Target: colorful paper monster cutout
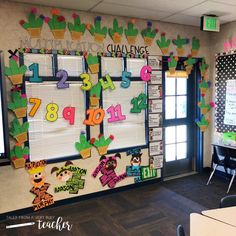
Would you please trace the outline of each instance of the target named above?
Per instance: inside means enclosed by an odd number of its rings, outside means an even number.
[[[194,57],[196,57],[200,48],[200,40],[194,36],[192,39],[192,44],[191,55]]]
[[[11,101],[8,105],[8,109],[12,110],[15,114],[17,118],[22,118],[26,116],[27,110],[27,98],[25,94],[21,94],[20,92],[16,91],[15,91],[11,93],[12,103]]]
[[[73,12],[72,17],[74,19],[74,23],[69,22],[68,21],[67,26],[69,30],[71,35],[71,39],[74,40],[80,41],[81,38],[84,34],[86,29],[86,25],[81,23],[79,15],[78,16],[75,12],[74,14]]]
[[[166,34],[164,31],[161,35],[161,36],[160,40],[156,40],[156,42],[163,54],[163,55],[167,55],[169,51],[169,48],[171,41],[170,39],[166,39]]]
[[[142,153],[140,152],[141,150],[140,151],[136,153],[132,153],[132,157],[130,162],[131,166],[126,166],[126,172],[127,176],[140,176],[140,170],[142,159],[141,160]]]
[[[192,69],[194,64],[195,64],[197,60],[195,59],[190,55],[189,55],[187,60],[183,62],[185,63],[184,64],[187,75],[191,74]]]
[[[135,44],[138,33],[138,29],[136,28],[134,28],[135,19],[131,19],[129,23],[128,21],[128,26],[126,30],[125,28],[125,34],[129,45]]]
[[[85,132],[83,131],[81,131],[80,136],[80,141],[75,143],[75,147],[82,157],[84,159],[91,157],[91,152],[92,146],[90,142],[86,140]]]
[[[177,51],[177,55],[179,56],[183,56],[185,51],[184,50],[184,45],[188,44],[189,43],[189,39],[185,38],[181,38],[179,34],[177,37],[177,38],[172,40],[173,44],[177,46],[176,51]]]
[[[115,174],[115,170],[117,166],[117,157],[120,158],[122,158],[121,157],[120,153],[117,153],[113,156],[105,157],[107,156],[101,156],[99,165],[96,168],[93,172],[92,175],[95,179],[100,172],[101,172],[102,176],[99,178],[101,183],[103,187],[107,185],[110,188],[114,188],[116,184],[117,183],[126,178],[126,172],[120,175]]]
[[[5,74],[9,79],[12,83],[14,85],[22,84],[23,80],[23,76],[25,73],[27,69],[27,66],[23,65],[24,66],[18,66],[17,62],[13,59],[10,59],[9,62],[9,67],[6,67],[5,65]]]
[[[210,119],[206,119],[205,115],[202,116],[200,121],[196,120],[196,124],[197,124],[201,131],[201,132],[205,132],[208,127],[210,123]]]
[[[65,185],[62,185],[54,187],[54,192],[57,193],[63,191],[69,191],[69,194],[78,194],[79,190],[84,188],[85,180],[83,179],[81,179],[81,177],[86,175],[87,171],[86,169],[82,169],[76,166],[75,167],[71,161],[67,161],[64,166],[60,168],[56,167],[54,167],[51,169],[51,173],[52,175],[55,171],[57,180],[64,184]]]
[[[156,35],[158,31],[158,29],[156,29],[152,30],[152,22],[150,21],[147,22],[147,27],[141,31],[141,34],[144,40],[144,44],[147,46],[151,46]]]
[[[12,126],[9,131],[10,135],[14,137],[15,138],[17,142],[21,144],[27,141],[28,139],[27,133],[29,128],[29,122],[25,122],[22,124],[21,125],[19,121],[16,117],[12,122]]]
[[[108,147],[114,139],[114,137],[115,136],[111,135],[107,138],[105,138],[103,134],[99,134],[98,139],[92,138],[90,141],[90,142],[93,146],[97,148],[99,155],[102,155],[100,156],[107,154],[107,151]]]
[[[98,73],[99,71],[99,65],[98,58],[97,56],[93,56],[90,52],[86,58],[86,61],[88,65],[88,67],[91,73],[94,74]]]
[[[26,163],[25,167],[29,174],[30,174],[30,178],[31,182],[33,185],[32,189],[29,191],[35,195],[35,197],[32,203],[34,211],[35,211],[53,204],[54,203],[53,196],[54,195],[49,194],[47,191],[50,185],[49,183],[45,182],[46,180],[45,171],[46,161],[42,160],[43,161],[34,162],[30,162]]]
[[[36,17],[37,10],[36,8],[32,8],[28,16],[28,22],[23,21],[25,20],[20,20],[19,23],[29,34],[31,38],[40,38],[41,31],[43,24],[44,20],[44,16],[42,15],[41,15],[38,17]]]
[[[86,27],[89,31],[92,36],[94,36],[94,40],[99,43],[103,43],[104,40],[107,34],[107,27],[102,27],[101,24],[101,20],[102,20],[101,16],[97,16],[94,21],[94,25],[90,24],[87,24]]]
[[[101,84],[99,81],[97,84],[93,85],[89,92],[90,105],[91,107],[95,107],[99,105],[100,98],[101,94],[101,88],[102,90]]]
[[[61,15],[60,16],[60,11],[57,9],[53,9],[51,10],[52,18],[46,17],[44,19],[47,24],[48,24],[51,31],[55,39],[64,39],[64,37],[66,26],[65,17]]]
[[[108,31],[110,36],[115,44],[121,43],[122,36],[123,32],[123,27],[121,26],[119,27],[117,19],[115,18],[113,21],[113,28],[109,28],[109,30]]]
[[[173,53],[171,53],[169,58],[168,59],[168,69],[170,73],[171,74],[175,74],[176,69],[178,62],[178,58],[177,56],[173,56]]]

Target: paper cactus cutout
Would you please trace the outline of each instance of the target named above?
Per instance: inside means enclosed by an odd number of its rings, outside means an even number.
[[[202,131],[200,132],[205,132],[210,123],[210,121],[211,120],[207,119],[206,118],[204,115],[202,116],[200,121],[196,121],[196,123],[200,129]]]
[[[128,26],[126,30],[125,28],[125,33],[128,43],[128,44],[132,45],[130,44],[135,44],[138,33],[138,29],[134,27],[135,20],[133,19],[132,18],[130,22],[128,22]]]
[[[93,85],[90,91],[89,90],[90,100],[90,104],[93,108],[94,107],[99,105],[99,103],[101,92],[101,84],[99,81],[97,84]]]
[[[164,55],[167,55],[169,51],[169,47],[171,42],[171,40],[166,38],[166,34],[164,31],[161,35],[161,36],[160,40],[156,40],[156,42],[160,49]]]
[[[214,103],[212,102],[208,104],[207,105],[203,96],[200,102],[198,102],[198,106],[201,110],[201,113],[204,115],[206,115],[208,111],[212,110],[210,109],[214,107]]]
[[[75,143],[75,147],[79,152],[83,159],[88,158],[91,156],[91,150],[92,146],[89,141],[87,141],[85,136],[85,132],[82,131],[80,135],[80,141]]]
[[[177,56],[173,56],[173,54],[170,54],[170,57],[168,59],[168,66],[170,74],[174,74],[175,73],[178,62],[178,58]]]
[[[107,138],[105,138],[103,134],[99,134],[98,139],[92,138],[90,141],[91,144],[96,147],[98,151],[100,156],[107,154],[107,151],[108,147],[113,140],[114,140],[114,136],[112,135],[111,135]]]
[[[98,73],[99,69],[99,63],[98,58],[97,56],[93,56],[90,52],[86,59],[86,61],[88,65],[90,72],[94,74],[97,73]]]
[[[101,24],[101,18],[102,17],[98,16],[95,18],[94,25],[90,24],[87,24],[87,28],[92,36],[94,36],[94,40],[99,43],[102,43],[104,40],[107,34],[107,27],[102,27]]]
[[[173,44],[177,46],[177,50],[176,48],[178,56],[180,56],[184,55],[184,48],[183,46],[189,43],[189,39],[185,38],[181,38],[180,35],[177,35],[177,38],[172,40]]]
[[[25,94],[20,95],[22,94],[21,93],[17,91],[13,91],[11,95],[12,100],[13,101],[8,104],[8,109],[12,110],[12,111],[16,114],[17,118],[22,118],[26,116],[27,108],[27,99]]]
[[[211,83],[204,80],[200,80],[199,83],[199,85],[201,96],[204,96],[210,87],[210,85]]]
[[[200,69],[201,75],[204,79],[205,78],[207,70],[208,70],[209,66],[206,62],[205,58],[203,58],[201,63],[200,64]]]
[[[193,56],[189,55],[187,60],[185,61],[184,62],[185,68],[188,75],[191,73],[194,63],[195,64],[197,60],[191,57]]]
[[[16,117],[12,122],[12,126],[9,131],[10,135],[11,135],[18,141],[16,142],[22,143],[26,142],[28,140],[27,135],[27,134],[29,127],[29,122],[25,122],[22,124],[21,125],[19,121]]]
[[[23,147],[20,145],[22,144],[16,143],[15,147],[10,151],[10,156],[12,160],[23,158],[24,159],[28,159],[29,151],[29,147],[25,146],[27,147]]]
[[[194,36],[192,39],[192,46],[191,53],[193,57],[197,56],[200,46],[200,40]]]
[[[49,26],[49,27],[52,32],[55,39],[63,39],[64,37],[66,26],[66,24],[64,16],[60,15],[60,11],[57,9],[52,9],[54,10],[51,10],[52,17],[53,18],[45,17],[45,21]]]
[[[36,8],[32,8],[28,16],[28,22],[24,21],[25,20],[20,20],[19,23],[29,34],[32,38],[39,38],[41,33],[41,31],[44,21],[44,17],[45,16],[41,15],[38,17],[36,16],[37,10]]]
[[[145,45],[150,46],[152,45],[153,41],[153,40],[155,37],[158,31],[158,29],[156,29],[152,30],[152,22],[148,21],[147,23],[147,27],[141,31],[141,34],[144,40]]]
[[[120,43],[121,43],[121,39],[123,32],[123,28],[121,25],[119,28],[118,23],[118,22],[116,18],[113,21],[113,28],[109,28],[109,34],[115,44]]]
[[[10,59],[9,62],[9,67],[6,67],[5,65],[5,75],[9,78],[13,85],[22,84],[23,80],[23,76],[25,73],[27,69],[27,67],[26,65],[20,66],[19,67],[17,63],[14,59]]]
[[[73,20],[74,18],[74,23],[69,22],[68,21],[67,26],[70,32],[72,40],[77,40],[79,41],[84,34],[86,29],[86,25],[81,23],[80,18],[76,13],[73,13],[72,16]]]

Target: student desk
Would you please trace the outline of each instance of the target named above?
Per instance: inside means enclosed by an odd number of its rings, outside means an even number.
[[[235,236],[236,234],[236,227],[234,227],[230,225],[213,219],[196,213],[192,213],[191,215],[190,213],[190,236]]]
[[[236,227],[236,206],[232,207],[222,208],[217,209],[202,211],[202,213],[203,215],[214,219],[230,225]]]

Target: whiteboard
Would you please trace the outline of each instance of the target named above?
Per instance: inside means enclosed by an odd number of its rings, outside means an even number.
[[[33,72],[29,70],[29,66],[34,63],[38,63],[39,65],[39,76],[53,76],[53,62],[52,58],[53,58],[52,54],[41,54],[25,53],[24,56],[24,65],[28,66],[27,67],[27,70],[25,75],[27,76],[31,76]]]
[[[146,59],[138,58],[127,58],[127,66],[126,70],[132,74],[131,77],[140,77],[140,72],[142,68],[142,67],[147,65],[147,61]]]
[[[146,135],[145,116],[145,112],[143,109],[141,113],[130,113],[130,109],[134,106],[129,102],[133,99],[132,98],[136,97],[141,93],[145,93],[145,83],[141,82],[135,82],[131,82],[129,89],[125,89],[120,87],[120,82],[113,82],[117,88],[114,90],[105,90],[103,93],[103,107],[105,111],[112,105],[116,106],[117,104],[121,104],[122,110],[122,114],[126,116],[126,120],[117,122],[109,123],[106,119],[110,118],[110,114],[106,113],[104,120],[104,132],[105,138],[112,134],[115,138],[115,141],[110,144],[109,150],[132,147],[137,146],[146,145]]]
[[[101,62],[102,76],[105,76],[107,74],[114,77],[120,77],[122,76],[122,72],[124,69],[124,65],[123,58],[104,57],[103,57],[101,57]]]
[[[77,77],[85,71],[84,64],[84,58],[83,56],[79,56],[63,55],[58,55],[57,58],[58,66],[58,70],[66,70],[68,74],[68,76],[77,76]]]
[[[2,111],[2,98],[1,100],[2,96],[1,91],[0,89],[0,154],[1,154],[5,152],[4,143],[4,136],[3,127],[3,123],[2,114],[3,116]]]
[[[75,148],[75,142],[79,140],[80,131],[86,131],[86,127],[82,124],[85,118],[85,112],[86,108],[85,103],[85,94],[80,88],[82,82],[70,82],[70,87],[66,89],[57,89],[55,82],[32,83],[26,82],[26,93],[28,98],[38,98],[42,100],[41,106],[33,118],[28,116],[29,126],[29,135],[30,157],[30,161],[35,161],[44,159],[48,160],[68,156],[78,155],[78,152]],[[45,119],[46,111],[46,105],[53,102],[59,106],[58,119],[54,122],[50,122]],[[68,106],[75,107],[75,121],[74,125],[70,125],[68,121],[63,118],[62,113],[63,109]],[[28,114],[34,104],[29,103],[28,108]]]

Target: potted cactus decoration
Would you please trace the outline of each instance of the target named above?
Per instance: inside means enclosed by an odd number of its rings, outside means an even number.
[[[169,58],[168,59],[168,66],[170,74],[175,74],[176,68],[178,62],[178,58],[177,56],[173,56],[173,53],[171,53]]]
[[[17,118],[22,118],[26,116],[27,108],[27,99],[25,94],[21,94],[20,92],[16,91],[15,91],[11,93],[12,100],[13,101],[8,104],[8,109],[12,110],[15,114]]]
[[[52,18],[46,17],[45,17],[44,21],[48,24],[51,31],[55,39],[63,39],[64,37],[66,26],[66,24],[64,16],[60,15],[60,11],[57,9],[53,9],[52,11],[51,9]]]
[[[128,43],[128,44],[132,45],[130,44],[135,44],[138,33],[138,29],[134,28],[135,19],[131,19],[129,23],[128,21],[128,26],[126,30],[125,28],[125,33]]]
[[[80,136],[80,141],[75,143],[75,147],[82,157],[84,159],[91,157],[91,152],[92,146],[89,141],[87,141],[85,136],[85,132],[81,131]]]
[[[210,120],[205,118],[204,114],[203,116],[202,116],[200,121],[196,121],[196,123],[200,129],[202,131],[200,132],[205,132],[210,123]]]
[[[95,19],[94,25],[90,24],[86,24],[88,25],[86,26],[92,36],[94,36],[94,40],[99,43],[103,43],[104,40],[107,34],[107,27],[101,27],[101,16],[97,16]]]
[[[44,20],[44,16],[42,15],[41,15],[38,17],[36,17],[37,10],[36,8],[32,8],[28,16],[28,22],[23,21],[25,20],[20,20],[19,23],[29,34],[32,38],[39,38],[41,33],[41,31],[43,24]]]
[[[27,141],[28,139],[27,134],[29,127],[29,123],[27,122],[25,122],[21,125],[18,119],[16,117],[12,122],[12,126],[10,130],[10,134],[16,139],[18,143],[23,143]]]
[[[214,106],[214,102],[210,102],[210,104],[206,104],[205,101],[204,97],[203,96],[200,102],[198,102],[198,106],[201,110],[201,113],[204,115],[206,115],[209,110],[210,112],[211,108],[215,107]]]
[[[111,135],[107,138],[105,138],[103,134],[99,134],[98,139],[97,141],[95,138],[92,138],[90,141],[90,142],[92,145],[96,147],[98,151],[100,156],[107,154],[107,151],[108,147],[113,140],[114,140],[114,136],[112,135]]]
[[[84,34],[86,29],[86,25],[85,24],[81,24],[80,18],[75,12],[74,14],[73,12],[72,17],[74,20],[74,24],[70,22],[69,21],[67,25],[71,35],[72,40],[77,40],[79,41]]]
[[[192,46],[191,53],[193,57],[196,57],[198,53],[200,46],[200,40],[198,39],[194,36],[192,39]]]
[[[26,65],[20,66],[19,67],[17,63],[14,59],[10,59],[9,62],[9,67],[5,67],[5,75],[9,78],[13,85],[15,85],[22,84],[23,80],[23,76],[25,73],[27,69],[27,67]]]
[[[99,65],[98,58],[97,56],[93,56],[90,52],[86,59],[89,69],[92,74],[98,73],[99,71]]]
[[[11,160],[15,168],[24,168],[25,166],[25,162],[28,158],[29,154],[29,148],[27,147],[23,147],[23,149],[20,143],[16,143],[14,148],[10,151],[10,154]]]
[[[161,39],[160,40],[156,40],[156,42],[163,54],[163,55],[167,55],[169,51],[169,48],[171,41],[170,39],[166,39],[166,34],[164,31],[161,35]]]
[[[108,30],[110,36],[115,44],[121,43],[121,39],[123,32],[123,28],[121,25],[119,28],[117,19],[114,19],[113,22],[113,28],[109,28],[109,32]]]
[[[209,67],[209,66],[206,62],[205,58],[203,58],[201,63],[200,64],[200,69],[201,75],[203,78],[204,79],[205,79],[207,71],[207,70]]]
[[[189,54],[188,58],[184,63],[186,71],[188,75],[191,73],[193,66],[196,62],[196,59],[192,58],[191,54],[190,56]]]
[[[99,81],[97,84],[93,85],[90,91],[89,90],[90,98],[90,103],[91,107],[95,107],[99,105],[100,96],[101,92],[101,84]]]
[[[210,87],[211,83],[204,80],[200,80],[199,83],[199,85],[201,96],[204,96]]]
[[[184,54],[184,48],[183,46],[189,43],[189,39],[185,38],[181,38],[179,34],[177,37],[177,39],[174,39],[172,40],[173,44],[177,46],[177,50],[176,48],[177,54],[179,56],[183,56]]]
[[[155,37],[158,31],[158,29],[156,29],[152,30],[152,23],[153,22],[149,21],[147,23],[147,28],[143,29],[141,32],[141,34],[144,40],[145,45],[147,46],[151,46],[153,42],[153,40]]]

